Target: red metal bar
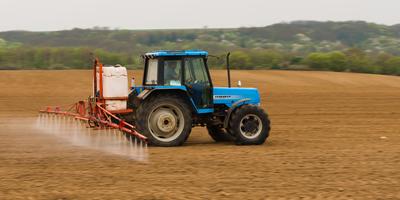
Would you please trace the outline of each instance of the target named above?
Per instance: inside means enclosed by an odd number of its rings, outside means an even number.
[[[93,64],[93,97],[96,97],[97,89],[97,64],[98,60],[96,57]]]
[[[84,121],[89,121],[89,118],[85,117],[77,116],[74,118],[77,119]]]
[[[128,97],[103,97],[104,100],[128,100]]]
[[[103,125],[104,126],[113,128],[118,129],[126,133],[130,134],[143,141],[147,143],[147,137],[141,134],[136,131],[134,126],[126,122],[101,106],[102,104],[97,102],[95,110],[97,109],[101,112],[96,112],[97,116],[82,116],[78,113],[74,113],[63,111],[61,111],[60,107],[55,107],[55,109],[50,108],[52,107],[47,107],[46,110],[42,110],[38,111],[41,113],[45,113],[58,115],[62,115],[74,117],[76,119],[84,121],[94,121]],[[119,122],[119,124],[115,123],[112,122],[107,116],[108,116],[115,119]],[[77,103],[78,104],[82,102]]]
[[[80,115],[77,114],[63,111],[55,111],[49,110],[51,111],[47,110],[41,110],[38,112],[43,113],[47,113],[52,114],[63,115],[76,117]]]
[[[97,64],[99,65],[99,96],[100,100],[103,100],[103,76],[102,78],[103,70],[103,64],[101,63]]]
[[[114,118],[118,120],[118,121],[122,121],[124,120],[122,120],[113,114],[109,111],[105,109],[99,105],[97,105],[100,110],[101,110],[108,115],[109,115]],[[134,126],[125,122],[124,121],[124,126],[125,125],[133,129],[135,128]]]
[[[114,123],[110,122],[108,122],[110,126],[117,128],[125,132],[127,132],[137,137],[142,140],[147,141],[147,137],[141,134],[136,131],[134,126],[130,124],[119,118],[113,114],[109,111],[105,109],[99,105],[97,105],[99,109],[105,113],[105,114],[110,116],[114,118],[115,119],[121,123],[118,125]],[[126,126],[130,128],[130,129],[125,128],[124,126]],[[115,127],[116,126],[118,127]]]
[[[113,114],[126,114],[131,113],[134,111],[131,109],[125,109],[123,110],[112,110],[108,111],[111,112]]]
[[[79,102],[75,104],[75,108],[77,113],[81,116],[86,116],[86,105],[84,101],[79,101]]]
[[[147,137],[144,136],[139,133],[135,130],[133,129],[129,129],[125,127],[121,127],[117,124],[104,120],[99,120],[99,122],[107,126],[115,128],[132,135],[145,142],[147,142]]]

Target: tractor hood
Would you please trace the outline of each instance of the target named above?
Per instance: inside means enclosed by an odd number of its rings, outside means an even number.
[[[236,102],[240,100],[246,99],[250,100],[246,102],[249,104],[253,104],[258,105],[260,102],[260,98],[259,94],[258,89],[254,88],[243,88],[233,87],[229,88],[225,87],[215,87],[213,90],[213,94],[214,104],[224,104],[230,107]]]

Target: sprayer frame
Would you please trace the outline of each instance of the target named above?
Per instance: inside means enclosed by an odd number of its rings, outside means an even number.
[[[147,138],[136,131],[136,127],[126,122],[122,119],[115,115],[117,114],[134,112],[131,109],[112,111],[107,110],[105,104],[105,100],[127,100],[127,97],[120,97],[104,98],[103,93],[103,65],[98,58],[93,58],[93,96],[89,97],[87,101],[80,101],[72,105],[64,111],[58,106],[53,107],[49,106],[45,109],[38,112],[44,114],[52,114],[56,115],[73,117],[74,119],[87,122],[89,127],[94,128],[94,127],[101,128],[113,128],[118,129],[125,133],[133,136],[146,143],[147,143]],[[97,83],[97,69],[99,72],[99,80]],[[97,89],[99,86],[99,91],[97,94]]]

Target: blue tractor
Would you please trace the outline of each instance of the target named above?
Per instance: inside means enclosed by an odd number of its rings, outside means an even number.
[[[193,126],[206,126],[209,134],[215,141],[232,141],[240,145],[256,145],[263,144],[269,135],[270,123],[268,116],[260,106],[260,96],[257,88],[230,87],[229,56],[227,56],[228,78],[229,87],[213,87],[207,63],[208,52],[200,50],[188,50],[184,51],[156,51],[144,54],[144,73],[142,86],[133,86],[128,99],[128,108],[134,110],[133,114],[129,117],[139,132],[146,136],[150,145],[161,146],[178,146],[183,144],[189,136]]]

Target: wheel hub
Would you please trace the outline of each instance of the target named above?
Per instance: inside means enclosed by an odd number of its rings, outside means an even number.
[[[245,123],[243,128],[245,132],[252,132],[256,131],[256,130],[258,126],[257,122],[253,120],[250,120]]]
[[[252,114],[247,114],[249,115],[244,116],[240,122],[240,131],[243,136],[249,139],[253,139],[257,137],[261,132],[262,130],[262,123],[260,118],[256,115]]]
[[[157,121],[157,126],[159,130],[163,132],[168,132],[166,133],[173,131],[176,127],[176,118],[170,113],[162,113]]]

